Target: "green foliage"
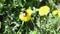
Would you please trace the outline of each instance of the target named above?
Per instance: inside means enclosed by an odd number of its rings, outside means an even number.
[[[56,16],[55,17],[52,15],[52,11],[55,9],[60,10],[59,7],[60,7],[60,3],[58,1],[60,0],[52,0],[54,1],[50,0],[0,0],[0,34],[60,34],[60,29],[59,31],[60,27],[60,18]],[[26,9],[30,7],[33,11],[33,12],[31,16],[31,20],[28,22],[24,22],[19,19],[19,15],[21,11],[22,12]],[[46,5],[50,7],[50,13],[46,16],[41,16],[37,13],[39,13],[38,10],[39,7],[43,6]]]

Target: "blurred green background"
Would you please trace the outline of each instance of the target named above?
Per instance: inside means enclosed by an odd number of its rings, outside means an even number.
[[[60,0],[0,0],[0,34],[60,34],[60,18],[56,16],[54,16],[52,15],[52,11],[56,9],[58,10],[60,10]],[[19,14],[20,14],[20,12],[23,12],[26,9],[30,7],[33,10],[33,14],[31,15],[32,18],[31,19],[30,21],[23,24],[23,26],[22,26],[22,21],[19,19]],[[40,16],[38,15],[38,11],[35,10],[38,9],[39,7],[44,6],[46,5],[50,7],[50,13],[48,14],[48,16]],[[22,27],[21,26],[22,26]]]

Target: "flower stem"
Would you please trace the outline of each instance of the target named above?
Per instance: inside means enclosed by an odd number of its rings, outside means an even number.
[[[19,34],[19,31],[23,28],[24,22],[25,21],[23,21],[20,28],[19,29],[17,33],[18,34]]]

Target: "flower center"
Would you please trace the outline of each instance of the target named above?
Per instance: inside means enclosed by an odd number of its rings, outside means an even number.
[[[27,17],[27,12],[25,10],[23,13],[24,18],[26,15]]]

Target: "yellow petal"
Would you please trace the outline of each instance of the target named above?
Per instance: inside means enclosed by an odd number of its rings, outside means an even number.
[[[32,10],[29,8],[24,11],[28,12],[26,13],[30,15],[32,14]]]
[[[58,14],[58,10],[54,10],[52,13],[53,16],[56,16]]]
[[[47,6],[43,6],[39,8],[39,12],[40,16],[43,16],[48,14],[50,10],[51,9]]]
[[[22,12],[19,16],[19,20],[20,19],[25,22],[29,21],[31,18],[31,16],[27,15],[28,16],[24,16]]]

